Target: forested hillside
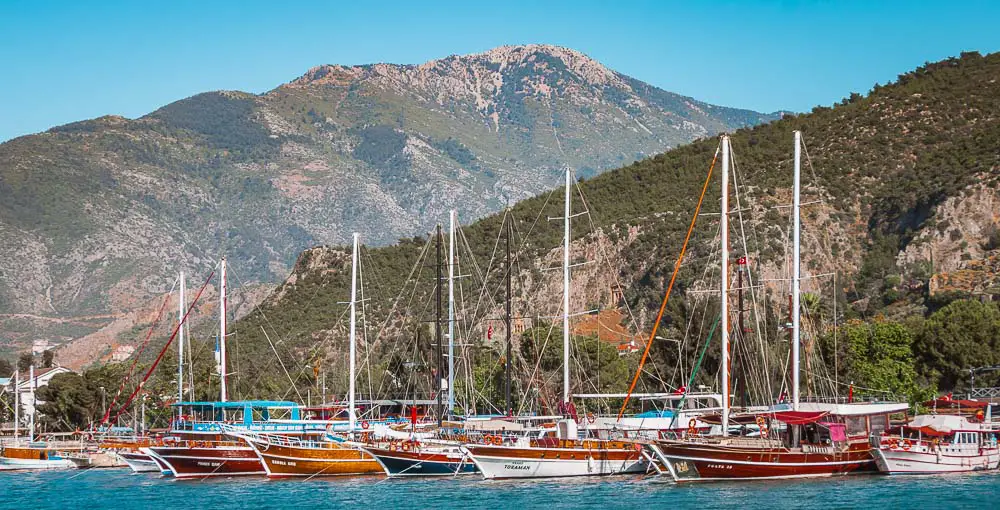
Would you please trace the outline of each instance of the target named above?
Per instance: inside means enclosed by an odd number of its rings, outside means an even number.
[[[1000,253],[996,242],[1000,131],[1000,55],[967,54],[919,68],[865,94],[852,94],[840,103],[731,134],[742,201],[737,206],[748,231],[749,273],[766,282],[760,327],[775,365],[766,376],[780,389],[787,335],[778,326],[785,322],[787,244],[793,131],[800,130],[806,142],[803,197],[806,346],[810,361],[809,393],[827,388],[843,396],[852,382],[859,397],[919,399],[933,392],[967,389],[969,368],[1000,362],[1000,315],[995,273],[987,269]],[[613,307],[635,317],[624,326],[647,335],[718,145],[717,137],[709,137],[595,177],[581,179],[573,210],[591,213],[573,220],[573,262],[599,256],[609,262],[575,268],[573,310]],[[236,383],[237,391],[255,397],[287,396],[290,377],[300,392],[316,395],[321,380],[341,395],[345,387],[346,317],[349,250],[320,246],[300,254],[290,278],[255,311],[231,327],[244,364],[253,361],[253,373]],[[371,354],[366,377],[379,395],[418,389],[426,394],[434,360],[427,321],[432,320],[433,250],[420,236],[383,248],[365,247],[363,261],[367,274],[365,349]],[[545,317],[558,316],[561,275],[545,269],[559,264],[562,223],[546,219],[562,217],[562,193],[558,190],[518,202],[509,211],[515,222],[515,316],[533,318],[516,339],[516,391],[525,398],[552,401],[559,387],[559,365],[550,352],[560,334]],[[662,390],[688,381],[677,361],[689,369],[700,353],[718,305],[700,291],[714,284],[705,277],[718,262],[712,258],[718,221],[718,178],[712,181],[663,329],[666,339],[683,337],[681,344],[657,343],[642,387]],[[486,334],[503,298],[497,246],[503,215],[497,213],[464,228],[461,238],[472,251],[461,256],[462,270],[485,276],[469,278],[461,307],[479,309],[463,340],[472,345],[471,379],[487,401],[499,378],[502,333]],[[574,391],[622,391],[637,356],[618,357],[609,343],[581,337],[574,340]],[[696,382],[713,386],[718,369],[718,342],[709,345]],[[995,376],[982,375],[976,385],[996,385]]]

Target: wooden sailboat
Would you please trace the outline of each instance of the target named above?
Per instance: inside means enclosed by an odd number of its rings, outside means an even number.
[[[728,211],[729,137],[722,136],[723,169],[722,174],[722,267],[721,271],[722,373],[723,407],[721,437],[704,437],[693,434],[682,440],[658,440],[647,445],[648,454],[677,482],[715,480],[817,477],[875,471],[875,463],[869,438],[887,430],[890,415],[907,409],[908,405],[897,403],[849,404],[827,403],[801,403],[799,396],[799,340],[800,228],[799,205],[800,175],[800,133],[796,131],[793,185],[793,239],[791,391],[791,405],[774,408],[755,417],[760,430],[759,437],[729,437],[730,402],[728,374],[729,358],[727,296],[728,286]]]
[[[270,477],[303,477],[372,474],[382,474],[382,468],[374,458],[349,443],[327,439],[299,439],[280,435],[255,433],[251,431],[228,429],[229,435],[245,442],[258,460],[264,472]],[[359,233],[353,233],[349,347],[348,435],[352,438],[357,428],[357,408],[355,399],[356,359],[356,329],[357,275],[359,260]]]
[[[466,444],[464,448],[485,478],[530,478],[608,475],[646,471],[646,466],[640,448],[628,442],[598,439],[580,439],[575,418],[571,416],[559,421],[555,430],[541,438],[501,438],[498,444]],[[565,175],[564,231],[563,258],[563,401],[561,407],[568,411],[572,410],[569,374],[570,352],[569,304],[570,290],[570,267],[569,258],[572,175],[568,168]]]
[[[7,444],[0,444],[0,470],[41,470],[75,468],[75,464],[64,456],[63,452],[69,449],[80,450],[80,444],[58,446],[35,441],[35,406],[37,402],[34,397],[36,383],[33,364],[29,369],[29,378],[28,382],[32,397],[32,411],[29,416],[29,434],[26,442],[20,441],[18,436],[20,425],[20,418],[19,381],[18,372],[15,372],[14,392],[15,396],[15,413],[14,442]]]

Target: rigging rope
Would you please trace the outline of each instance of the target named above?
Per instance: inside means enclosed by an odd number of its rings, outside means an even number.
[[[657,318],[653,326],[638,367],[617,417],[619,421],[624,414],[625,410],[641,374],[667,305],[682,263],[702,205],[704,199],[711,181],[712,173],[718,157],[720,149],[718,147],[711,164],[700,196],[679,255],[674,267],[668,287],[660,307]]]
[[[117,420],[124,410],[129,407],[136,396],[142,389],[145,383],[155,370],[170,346],[172,342],[179,332],[180,326],[186,322],[188,316],[195,307],[205,289],[209,284],[215,273],[214,268],[204,283],[195,296],[194,300],[185,312],[183,317],[176,327],[154,362],[136,388],[122,406],[118,409],[113,420]]]
[[[171,295],[175,287],[172,286],[170,290],[164,298],[164,300],[153,322],[150,327],[144,340],[138,351],[134,354],[133,361],[128,372],[122,381],[110,405],[106,409],[101,424],[106,425],[109,420],[111,410],[115,405],[123,392],[126,385],[133,375],[139,359],[149,343],[152,334],[162,317]],[[176,279],[173,286],[176,286]]]

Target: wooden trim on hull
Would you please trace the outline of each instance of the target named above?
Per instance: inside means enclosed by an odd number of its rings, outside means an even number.
[[[523,448],[501,446],[467,445],[466,449],[485,478],[492,479],[523,478],[550,478],[584,476],[604,476],[645,472],[646,466],[639,450],[633,448],[617,449],[548,448],[532,447]]]
[[[297,477],[370,475],[383,473],[382,466],[371,456],[357,449],[332,443],[330,447],[318,448],[298,447],[273,444],[257,440],[247,440],[260,460],[268,477]]]
[[[480,472],[471,457],[460,452],[453,454],[423,451],[405,451],[365,446],[364,450],[378,461],[388,476],[395,477],[452,476],[475,474]]]
[[[676,482],[730,480],[774,479],[823,477],[861,473],[872,473],[876,471],[875,461],[870,448],[864,449],[858,447],[835,453],[819,453],[795,451],[779,448],[746,448],[677,443],[659,443],[659,449],[670,464],[669,469]]]
[[[178,478],[194,478],[228,476],[248,476],[265,474],[265,470],[258,457],[249,446],[221,446],[219,447],[152,447],[148,449],[163,463],[167,465],[173,475]]]

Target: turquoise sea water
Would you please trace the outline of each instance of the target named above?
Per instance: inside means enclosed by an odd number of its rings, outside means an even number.
[[[377,510],[400,508],[490,509],[567,508],[695,508],[699,509],[738,508],[749,510],[780,508],[807,508],[826,509],[851,508],[882,510],[901,508],[942,509],[1000,509],[1000,473],[922,477],[859,476],[817,480],[678,485],[651,478],[614,478],[520,481],[484,481],[473,478],[389,480],[378,478],[334,478],[307,480],[270,480],[262,478],[239,478],[202,481],[180,481],[153,474],[133,474],[125,469],[26,473],[0,473],[0,509],[50,509],[87,508],[125,510],[136,509],[317,508],[369,508]]]

